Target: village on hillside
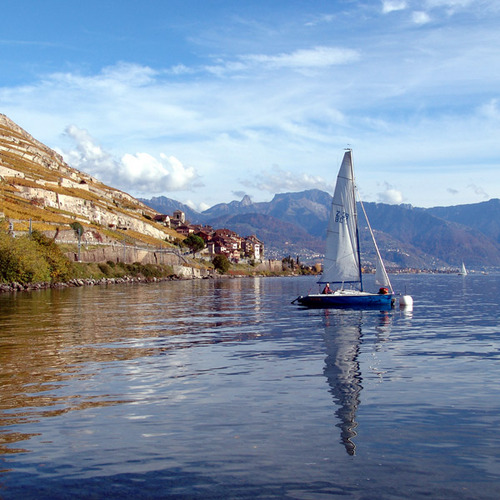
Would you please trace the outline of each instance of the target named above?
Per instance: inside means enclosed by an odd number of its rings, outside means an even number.
[[[216,255],[225,255],[231,262],[238,263],[242,259],[261,261],[264,257],[264,244],[254,235],[243,237],[228,229],[214,229],[208,225],[191,224],[186,220],[184,211],[176,210],[171,216],[166,214],[155,215],[154,220],[174,230],[178,233],[184,236],[194,235],[200,237],[205,244],[205,248],[199,252],[201,255],[205,255],[212,259]]]

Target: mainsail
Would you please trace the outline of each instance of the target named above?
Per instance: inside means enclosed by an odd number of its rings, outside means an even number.
[[[354,179],[352,161],[351,150],[346,150],[338,176],[327,230],[325,260],[323,266],[324,271],[319,283],[361,283],[361,274],[358,247],[357,220]]]

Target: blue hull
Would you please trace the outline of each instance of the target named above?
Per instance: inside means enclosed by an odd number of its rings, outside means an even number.
[[[301,296],[293,301],[307,307],[318,308],[378,308],[389,309],[394,306],[396,300],[392,294],[371,294],[355,295],[318,294]]]

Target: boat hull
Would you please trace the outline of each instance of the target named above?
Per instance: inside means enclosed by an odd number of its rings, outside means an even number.
[[[298,297],[294,302],[298,302],[299,304],[307,307],[316,308],[378,308],[389,309],[393,307],[396,300],[393,294],[349,293],[336,293],[332,294],[313,294]]]

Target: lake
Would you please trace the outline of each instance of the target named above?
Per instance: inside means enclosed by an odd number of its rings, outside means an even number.
[[[243,498],[322,499],[338,497],[360,499],[434,498],[497,499],[500,483],[500,275],[484,275],[393,275],[394,289],[413,295],[414,310],[370,311],[306,309],[290,303],[296,296],[318,288],[313,277],[201,280],[72,288],[0,295],[0,499],[121,498]]]

